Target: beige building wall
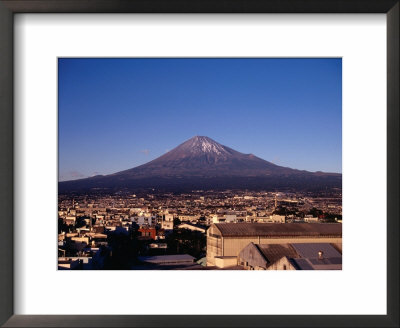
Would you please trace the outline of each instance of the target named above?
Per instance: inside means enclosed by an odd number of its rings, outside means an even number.
[[[206,254],[207,262],[207,266],[214,266],[215,264],[215,256],[222,256],[222,238],[218,238],[207,236],[207,256]]]
[[[216,227],[212,225],[207,231],[207,252],[206,256],[207,262],[207,266],[214,266],[215,264],[215,256],[222,256],[222,238],[220,232]]]
[[[237,264],[237,257],[215,257],[215,266],[217,266],[219,268],[224,268],[234,266],[238,265]]]
[[[224,237],[223,240],[223,248],[222,255],[225,256],[238,256],[240,251],[251,242],[255,244],[259,244],[259,238],[257,237]]]

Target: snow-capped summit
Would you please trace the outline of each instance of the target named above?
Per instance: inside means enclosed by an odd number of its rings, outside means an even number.
[[[227,150],[220,144],[208,137],[204,136],[195,136],[188,140],[179,146],[181,150],[190,152],[192,154],[198,154],[205,153],[219,155],[228,154]]]
[[[198,151],[198,148],[202,151],[206,153],[215,153],[218,155],[220,155],[226,151],[223,146],[222,146],[213,140],[207,137],[203,136],[196,136],[189,140],[192,142],[192,147],[191,151],[194,152]]]

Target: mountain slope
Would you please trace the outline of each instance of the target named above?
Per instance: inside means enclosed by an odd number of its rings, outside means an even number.
[[[158,158],[150,162],[135,168],[113,174],[116,176],[125,176],[129,177],[150,176],[173,176],[177,175],[184,176],[206,176],[210,177],[221,176],[251,176],[266,175],[274,173],[284,174],[299,171],[281,167],[261,159],[251,154],[243,154],[228,147],[222,145],[207,137],[197,136],[188,140],[172,150]]]
[[[313,173],[279,166],[250,154],[244,154],[222,145],[207,137],[201,136],[195,136],[163,155],[143,165],[130,169],[105,176],[98,176],[90,178],[58,183],[60,192],[86,190],[97,188],[119,189],[124,188],[132,189],[153,188],[167,190],[216,189],[260,189],[283,188],[303,188],[310,185],[318,188],[341,187],[341,174],[327,173]]]

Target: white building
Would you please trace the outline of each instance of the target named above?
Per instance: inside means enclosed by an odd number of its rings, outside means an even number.
[[[201,217],[198,215],[179,215],[179,217],[178,217],[181,222],[187,221],[192,222],[192,221],[196,221]]]
[[[237,218],[236,214],[233,215],[231,214],[227,215],[225,217],[225,222],[229,223],[233,223],[237,222]]]
[[[161,227],[165,230],[173,230],[173,221],[163,221],[161,225]]]
[[[318,217],[315,217],[307,215],[304,219],[305,222],[312,223],[318,223]]]
[[[277,215],[275,214],[270,216],[270,222],[279,223],[285,223],[285,216],[281,215]]]
[[[173,214],[165,214],[165,216],[164,221],[173,222],[174,216],[173,218]]]
[[[155,224],[155,217],[153,216],[138,216],[136,217],[131,217],[130,219],[131,221],[136,223],[140,226],[144,225],[148,225],[150,226],[154,224]]]
[[[211,221],[213,223],[220,223],[225,222],[225,217],[217,215],[218,214],[214,214],[213,216],[212,214]]]

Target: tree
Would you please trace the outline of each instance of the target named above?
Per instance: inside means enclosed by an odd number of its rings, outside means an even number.
[[[174,227],[180,225],[181,224],[181,220],[179,218],[175,218],[174,217],[173,222]]]

